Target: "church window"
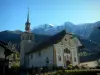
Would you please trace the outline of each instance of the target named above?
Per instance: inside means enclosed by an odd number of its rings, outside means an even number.
[[[64,53],[70,53],[70,50],[67,48],[65,48],[64,51]]]
[[[74,62],[76,62],[76,57],[74,57]]]
[[[67,39],[65,37],[65,41],[67,41]]]
[[[39,51],[39,56],[41,56],[41,51]]]
[[[59,54],[58,59],[60,62],[61,60],[61,56]]]

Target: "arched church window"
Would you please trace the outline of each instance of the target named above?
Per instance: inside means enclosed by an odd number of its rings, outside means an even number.
[[[59,54],[58,59],[60,62],[61,60],[61,56]]]
[[[64,51],[64,53],[70,53],[70,50],[67,48],[65,48]]]
[[[76,57],[74,57],[74,62],[76,62]]]

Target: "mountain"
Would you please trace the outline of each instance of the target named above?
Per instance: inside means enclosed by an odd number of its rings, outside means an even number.
[[[46,31],[54,28],[53,24],[43,24],[45,25],[41,25],[37,27],[33,28],[32,32],[37,34],[41,34],[46,35]]]
[[[96,27],[95,27],[91,33],[88,39],[89,39],[95,42],[96,44],[97,42],[100,46],[100,29],[98,27],[100,26]]]
[[[94,29],[95,28],[99,26],[100,26],[100,21],[97,22],[93,23],[88,23],[80,24],[76,25],[70,22],[66,22],[63,24],[58,26],[56,25],[50,26],[52,25],[48,24],[40,25],[40,26],[33,29],[32,32],[36,33],[37,34],[49,35],[53,35],[63,30],[67,30],[65,31],[73,33],[81,37],[83,37],[87,39],[89,38]]]
[[[53,35],[63,30],[66,30],[66,28],[70,30],[71,27],[71,31],[73,26],[72,25],[74,24],[71,24],[70,22],[66,22],[66,25],[63,24],[64,25],[56,26],[56,25],[52,25],[52,24],[44,24],[44,25],[40,25],[39,27],[36,27],[32,30],[32,32],[37,34],[43,34],[43,35]],[[69,25],[69,27],[68,26],[66,27],[66,25]],[[69,24],[70,24],[70,25]],[[67,27],[68,27],[68,28]]]
[[[17,45],[17,49],[19,50],[20,40],[20,33],[13,31],[9,31],[8,30],[0,32],[0,40],[1,40],[7,43],[10,42]]]
[[[98,28],[100,25],[100,21],[93,23],[88,23],[76,25],[70,22],[65,22],[64,24],[57,26],[58,25],[48,24],[41,25],[39,26],[34,28],[32,31],[34,35],[34,39],[35,43],[37,43],[41,42],[41,41],[46,39],[55,34],[63,30],[66,30],[66,32],[69,32],[74,34],[78,36],[79,39],[84,46],[85,48],[81,50],[79,51],[81,52],[79,52],[81,56],[79,57],[83,60],[80,61],[88,61],[89,59],[92,60],[92,57],[94,59],[98,58],[98,52],[100,53],[99,51],[100,47],[98,44],[100,43],[100,38],[99,40],[100,36],[100,30]],[[10,42],[17,45],[17,48],[19,52],[20,46],[20,40],[21,42],[20,36],[22,32],[23,31],[18,30],[12,31],[7,30],[5,31],[1,31],[0,34],[0,40],[1,40],[8,43],[9,42]]]
[[[73,33],[77,35],[85,38],[88,39],[93,31],[96,27],[100,26],[100,21],[93,23],[88,23],[80,24],[76,25],[71,23],[69,24],[70,23],[65,24],[67,23],[63,24],[66,26],[66,30],[68,30],[68,31]]]
[[[99,33],[99,29],[96,29],[96,27],[100,26],[100,21],[93,23],[88,23],[76,25],[70,22],[65,22],[64,24],[57,26],[58,25],[48,24],[41,25],[39,26],[34,28],[32,31],[35,35],[37,39],[41,39],[45,37],[43,36],[51,36],[63,30],[66,30],[66,32],[70,32],[77,35],[77,36],[84,37],[82,38],[87,39],[95,41],[100,42],[99,37],[98,39]],[[5,31],[1,31],[0,34],[0,40],[2,40],[6,42],[9,42],[10,41],[14,43],[19,44],[20,38],[20,34],[23,32],[19,30],[11,31],[7,30]],[[98,37],[95,37],[96,36]]]

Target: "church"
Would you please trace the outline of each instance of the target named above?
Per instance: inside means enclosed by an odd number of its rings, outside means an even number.
[[[54,66],[66,68],[69,64],[72,64],[74,66],[79,64],[80,63],[78,53],[79,50],[82,45],[76,36],[72,34],[67,32],[64,30],[46,39],[45,39],[42,41],[38,43],[34,42],[34,35],[30,30],[30,25],[31,23],[29,21],[29,11],[28,9],[27,22],[25,24],[25,33],[24,31],[21,35],[20,50],[20,65],[23,67],[27,68],[38,67],[42,67],[46,66],[50,67],[54,67]]]

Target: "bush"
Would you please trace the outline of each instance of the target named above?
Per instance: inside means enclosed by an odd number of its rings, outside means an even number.
[[[74,69],[79,69],[81,68],[77,65],[72,68]]]
[[[73,69],[72,63],[71,65],[70,63],[67,67],[68,71],[69,70]]]
[[[81,66],[82,69],[88,69],[84,66]]]

